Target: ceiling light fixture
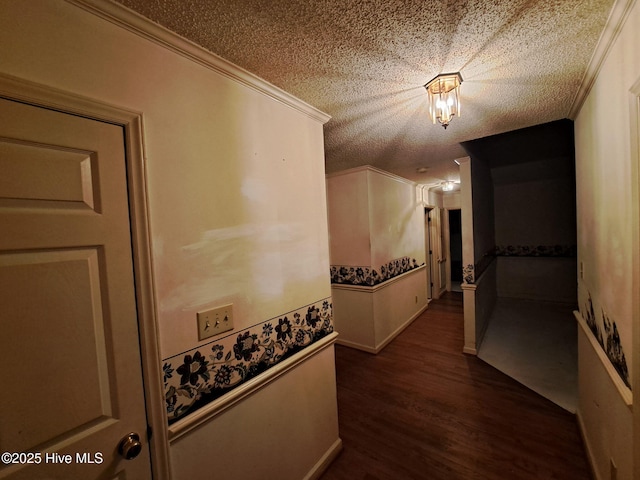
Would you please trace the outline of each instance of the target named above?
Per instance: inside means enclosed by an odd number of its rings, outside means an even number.
[[[463,80],[460,72],[454,73],[440,74],[424,85],[428,93],[429,99],[429,110],[431,118],[434,124],[438,121],[446,129],[449,123],[454,116],[460,116],[460,86]]]
[[[442,183],[442,190],[445,191],[451,191],[454,189],[455,183],[456,182],[450,181],[446,181]]]

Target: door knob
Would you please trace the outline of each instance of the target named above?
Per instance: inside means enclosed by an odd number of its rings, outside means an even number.
[[[121,456],[127,460],[133,459],[138,456],[142,449],[142,444],[140,441],[140,436],[136,433],[132,432],[125,436],[120,442],[118,446],[118,451]]]

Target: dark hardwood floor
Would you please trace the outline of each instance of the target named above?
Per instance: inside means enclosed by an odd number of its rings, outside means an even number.
[[[343,451],[321,478],[325,480],[427,479],[431,480],[484,479],[516,480],[541,479],[583,480],[591,478],[575,416],[535,393],[475,357],[463,354],[463,329],[462,294],[452,292],[430,304],[429,308],[379,354],[375,355],[340,346],[336,346],[336,360],[340,435],[343,441]]]

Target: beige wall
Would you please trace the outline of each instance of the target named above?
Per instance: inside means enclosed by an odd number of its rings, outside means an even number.
[[[576,258],[530,257],[516,257],[502,256],[496,258],[497,268],[497,297],[517,298],[529,300],[567,304],[572,309],[576,304]]]
[[[226,411],[209,423],[193,431],[189,436],[180,438],[172,444],[172,454],[181,461],[173,461],[173,480],[183,480],[218,478],[238,480],[277,479],[301,480],[307,476],[311,467],[325,459],[318,457],[315,445],[320,445],[323,451],[330,451],[337,438],[337,424],[327,420],[335,413],[335,391],[336,387],[333,349],[325,349],[270,384],[258,390],[235,408]],[[203,454],[203,446],[212,446]],[[233,452],[243,452],[245,457],[237,455]],[[267,405],[272,406],[269,410],[265,411]]]
[[[0,20],[0,72],[143,113],[143,118],[154,276],[161,355],[165,358],[209,343],[197,338],[196,311],[233,302],[235,333],[331,296],[324,171],[322,114],[283,93],[283,102],[251,86],[252,78],[244,84],[206,64],[195,61],[63,1],[8,1],[2,1]],[[316,403],[322,404],[325,418],[310,417],[305,431],[291,437],[283,462],[298,457],[290,448],[304,450],[306,472],[327,449],[327,432],[337,438],[336,390],[326,389],[321,392],[295,393],[310,411]],[[221,423],[208,432],[211,443],[195,443],[186,436],[179,445],[197,449],[202,459],[215,440],[232,433]],[[331,355],[306,372],[330,380],[334,368]],[[227,452],[230,458],[260,465],[239,443]],[[253,426],[245,436],[262,436],[266,444],[273,432]],[[258,404],[266,419],[277,405]],[[314,425],[324,432],[322,442],[314,443]],[[180,458],[174,456],[174,469],[181,472]],[[274,417],[272,427],[277,434],[279,420]],[[230,430],[252,426],[230,425]]]
[[[138,36],[100,20],[64,2],[4,2],[0,38],[1,67],[3,72],[143,112],[151,224],[163,357],[189,349],[197,343],[195,312],[204,307],[233,302],[238,328],[253,325],[257,320],[274,317],[287,311],[329,296],[323,140],[322,124],[285,105]]]
[[[496,245],[495,238],[494,201],[494,189],[489,166],[484,160],[477,158],[472,158],[471,163],[473,215],[474,257],[476,265],[488,262],[485,257],[492,254]]]
[[[456,191],[444,194],[443,193],[443,198],[442,205],[444,208],[451,209],[460,209],[461,207],[460,191]]]
[[[423,264],[425,260],[424,225],[424,211],[418,195],[419,191],[414,183],[397,177],[370,170],[368,174],[370,195],[369,212],[371,232],[372,265],[381,265],[391,260],[407,256],[416,260],[418,264]]]
[[[371,167],[360,167],[327,175],[327,191],[331,260],[331,265],[370,266],[377,269],[389,261],[407,256],[416,259],[419,265],[425,262],[424,229],[424,215],[420,196],[422,192],[413,182]]]
[[[495,209],[495,244],[501,247],[512,246],[549,246],[574,247],[576,243],[575,194],[575,179],[570,175],[560,175],[565,169],[559,169],[558,177],[521,181],[529,165],[514,165],[495,169],[503,171],[497,174],[503,177],[512,176],[518,180],[509,182],[503,181],[494,185]],[[528,257],[515,255],[511,256],[498,256],[498,273],[497,278],[498,296],[566,303],[575,306],[577,301],[576,259],[571,256]],[[570,160],[559,158],[557,163],[568,164]]]
[[[491,253],[495,245],[494,238],[493,188],[488,166],[481,160],[466,157],[459,160],[461,184],[460,196],[461,204],[463,280],[462,286],[464,307],[464,353],[477,354],[496,300],[496,266]]]
[[[574,245],[576,240],[575,211],[575,193],[574,178],[569,175],[558,178],[537,179],[532,181],[521,181],[510,183],[502,182],[494,185],[495,211],[495,245]],[[517,171],[517,166],[503,167],[497,170],[513,169]]]
[[[350,173],[329,176],[327,180],[327,193],[329,216],[330,255],[332,264],[339,265],[371,266],[371,245],[369,207],[369,187],[367,170],[361,169]]]
[[[631,143],[632,114],[630,88],[640,79],[640,57],[637,53],[640,42],[640,4],[636,2],[624,26],[607,57],[590,92],[575,121],[577,194],[578,262],[583,265],[583,275],[578,284],[580,313],[583,318],[589,317],[589,295],[592,301],[596,325],[603,331],[604,314],[616,324],[631,380],[633,359],[638,353],[633,349],[632,330],[638,327],[639,311],[634,311],[632,296],[638,293],[632,266],[638,254],[638,245],[633,242],[633,226],[639,222],[637,205],[633,203],[632,193],[638,189],[637,178],[632,178],[633,162],[637,162],[637,152]],[[617,373],[594,367],[594,350],[587,342],[581,342],[579,352],[580,384],[579,414],[583,420],[586,435],[599,478],[608,479],[610,459],[618,465],[618,478],[632,478],[632,447],[629,430],[633,420],[630,408],[615,408],[611,402],[599,403],[599,399],[618,395],[610,376]]]
[[[332,288],[336,330],[339,334],[338,343],[372,352],[379,351],[420,313],[427,305],[425,233],[422,190],[410,181],[371,167],[366,166],[327,175],[328,209],[332,271],[343,270],[347,273],[337,282],[335,278]],[[409,259],[411,269],[368,285],[349,274],[351,267],[366,267],[359,270],[383,275],[389,263],[399,259]]]

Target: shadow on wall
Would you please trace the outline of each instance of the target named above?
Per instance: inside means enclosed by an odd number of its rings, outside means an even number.
[[[463,145],[472,158],[479,158],[489,165],[493,185],[498,296],[565,303],[576,305],[577,297],[576,266],[577,235],[576,224],[575,160],[573,122],[568,119],[466,142]]]
[[[457,209],[458,210],[449,210],[449,223],[450,245],[451,275],[451,281],[459,283],[463,281],[462,239],[461,216],[461,210]]]

